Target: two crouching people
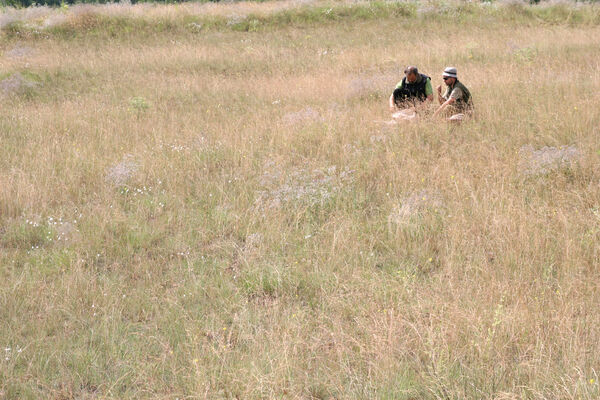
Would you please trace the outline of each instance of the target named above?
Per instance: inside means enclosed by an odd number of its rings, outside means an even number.
[[[427,75],[421,74],[415,66],[408,66],[404,72],[406,76],[397,85],[389,99],[389,105],[394,121],[405,120],[416,120],[419,111],[426,111],[433,102],[433,92],[431,80]],[[441,85],[437,87],[438,99],[440,106],[433,114],[434,117],[443,116],[449,121],[459,122],[472,115],[473,107],[470,91],[458,80],[456,67],[447,67],[444,71],[442,77],[447,88],[443,95]]]

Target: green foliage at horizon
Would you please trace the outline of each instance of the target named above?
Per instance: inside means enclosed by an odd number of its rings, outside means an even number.
[[[56,36],[66,38],[86,36],[113,38],[152,34],[172,33],[177,34],[197,34],[217,30],[228,30],[244,32],[258,32],[289,27],[305,27],[338,22],[355,22],[375,19],[394,18],[399,19],[401,24],[409,26],[422,26],[433,23],[455,22],[483,27],[490,24],[521,23],[529,23],[557,25],[561,24],[576,25],[585,24],[596,25],[600,24],[600,8],[592,6],[582,7],[572,7],[566,4],[530,6],[519,4],[512,4],[490,7],[485,6],[486,3],[460,3],[450,6],[440,4],[424,11],[418,10],[418,3],[374,1],[369,3],[351,4],[324,4],[312,6],[301,6],[266,14],[248,14],[236,19],[220,15],[206,16],[190,14],[179,14],[175,16],[147,18],[142,16],[112,15],[103,14],[100,10],[87,10],[76,15],[69,15],[68,6],[63,4],[67,17],[63,22],[47,27],[37,26],[17,20],[5,24],[0,31],[9,38],[38,37]]]

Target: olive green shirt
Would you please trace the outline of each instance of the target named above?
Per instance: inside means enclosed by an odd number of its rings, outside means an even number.
[[[455,103],[451,105],[452,109],[456,111],[462,112],[471,111],[473,106],[470,92],[461,82],[457,80],[453,87],[447,87],[446,91],[443,96],[444,100],[454,99]]]
[[[446,91],[442,97],[446,100],[452,98],[456,100],[460,100],[464,97],[464,93],[460,87],[455,87],[453,88],[447,87]]]

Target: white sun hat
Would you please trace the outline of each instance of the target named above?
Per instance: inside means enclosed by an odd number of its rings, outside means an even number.
[[[443,73],[443,77],[446,77],[457,78],[457,69],[454,67],[446,67]]]

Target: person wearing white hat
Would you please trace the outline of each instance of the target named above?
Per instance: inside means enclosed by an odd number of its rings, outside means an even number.
[[[459,121],[472,112],[472,100],[470,92],[465,85],[460,82],[457,77],[457,70],[453,67],[446,67],[443,73],[443,80],[447,87],[445,92],[442,96],[442,90],[441,85],[437,87],[438,99],[440,106],[433,115],[434,117],[438,115],[448,108],[452,112],[452,116],[447,120],[454,121]]]

